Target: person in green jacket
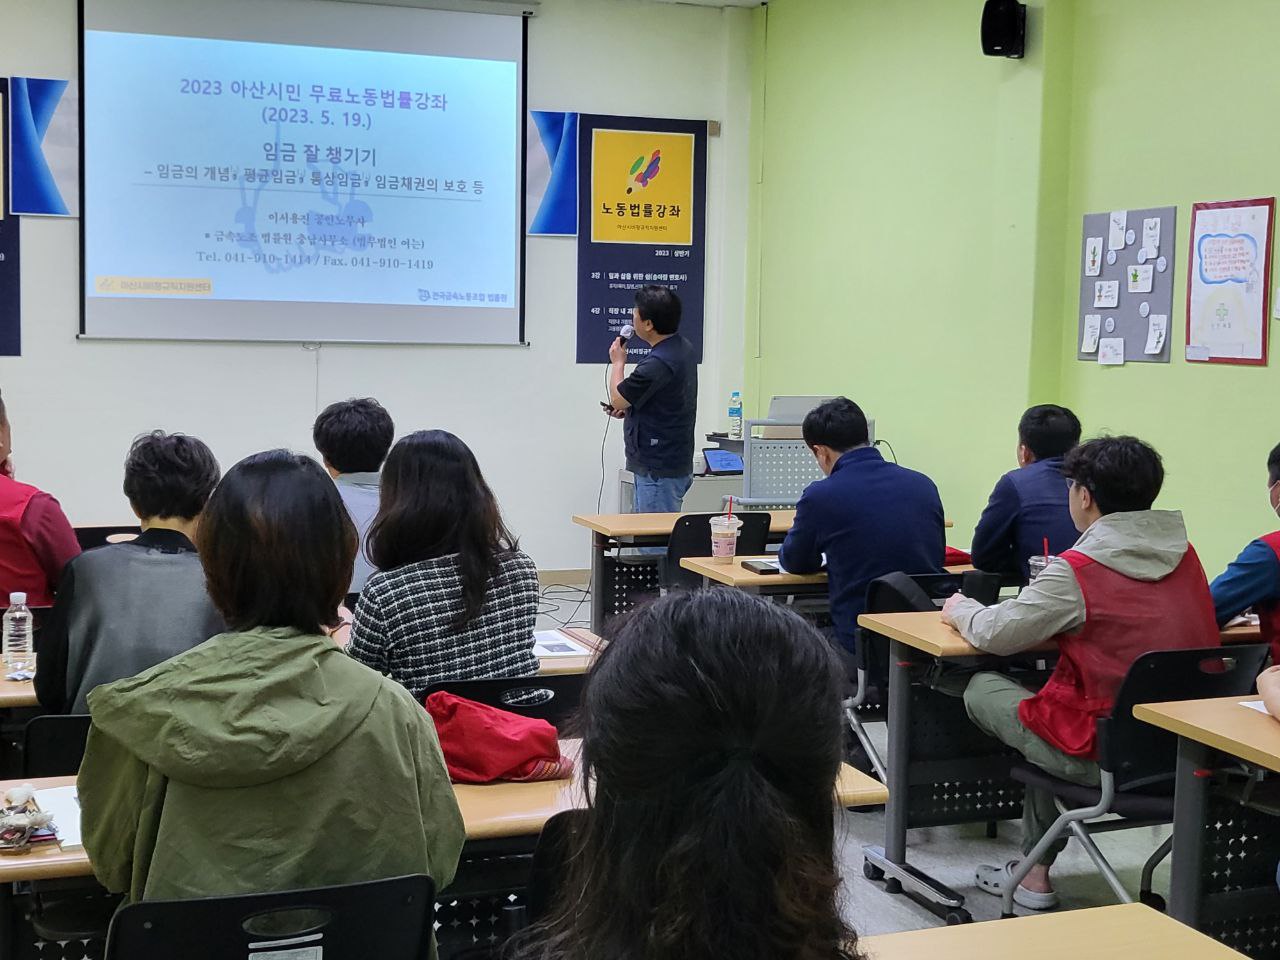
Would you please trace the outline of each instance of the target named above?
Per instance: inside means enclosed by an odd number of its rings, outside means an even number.
[[[325,633],[351,580],[356,533],[333,484],[314,460],[280,450],[253,455],[232,468],[211,496],[196,537],[211,597],[232,629],[137,676],[98,687],[87,699],[93,723],[77,783],[84,844],[100,883],[130,900],[187,898],[304,888],[415,874],[430,874],[439,890],[452,880],[466,835],[433,724],[425,710],[399,685],[347,657]]]

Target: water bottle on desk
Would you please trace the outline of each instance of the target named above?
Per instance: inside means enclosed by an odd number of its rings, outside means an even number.
[[[2,634],[3,656],[6,672],[31,671],[34,666],[32,635],[32,614],[26,605],[27,595],[22,592],[10,593],[10,604],[2,619]]]
[[[743,435],[742,399],[740,391],[733,391],[729,403],[729,428],[728,435],[730,439],[741,440]]]

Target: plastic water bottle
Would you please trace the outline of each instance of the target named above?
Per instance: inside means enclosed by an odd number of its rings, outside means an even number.
[[[729,426],[728,437],[737,441],[743,438],[743,422],[742,399],[740,391],[734,390],[731,395],[728,408]]]
[[[10,593],[10,604],[2,619],[2,634],[3,656],[7,672],[28,671],[33,668],[32,615],[26,604],[27,596],[22,592]]]

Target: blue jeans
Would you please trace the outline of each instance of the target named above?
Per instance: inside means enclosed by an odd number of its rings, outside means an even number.
[[[677,513],[681,511],[682,501],[692,484],[692,475],[672,478],[657,478],[634,473],[635,491],[633,513]]]

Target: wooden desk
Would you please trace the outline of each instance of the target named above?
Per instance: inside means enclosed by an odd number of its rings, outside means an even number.
[[[738,556],[727,564],[710,557],[681,559],[681,566],[713,582],[753,592],[796,592],[795,588],[827,588],[829,575],[824,571],[813,574],[795,574],[786,572],[763,574],[743,569],[743,561],[766,559],[778,559],[776,555]],[[945,573],[958,574],[974,568],[970,565],[944,566]],[[823,590],[810,592],[827,592]]]
[[[940,927],[865,938],[861,943],[870,960],[1015,960],[1030,956],[1038,960],[1076,960],[1085,953],[1093,960],[1241,960],[1242,954],[1142,904],[1127,904],[1044,914],[958,926]]]
[[[1204,921],[1219,919],[1223,909],[1230,910],[1246,925],[1255,912],[1270,918],[1278,909],[1274,875],[1275,858],[1263,850],[1251,851],[1252,858],[1241,857],[1232,874],[1232,894],[1215,892],[1222,886],[1218,871],[1242,851],[1230,847],[1237,837],[1252,837],[1245,843],[1266,842],[1274,833],[1274,817],[1250,810],[1228,791],[1211,791],[1214,770],[1238,765],[1239,760],[1275,772],[1280,772],[1280,721],[1241,705],[1243,701],[1260,699],[1256,696],[1135,705],[1134,717],[1178,735],[1169,908],[1169,916],[1198,929]],[[1207,829],[1207,823],[1232,822],[1229,835]],[[1211,885],[1206,893],[1206,874],[1211,874]]]
[[[15,681],[0,679],[0,710],[33,707],[38,706],[33,681]]]
[[[537,835],[551,815],[585,805],[576,779],[530,783],[499,783],[483,785],[456,784],[454,789],[469,841]],[[0,856],[0,884],[37,879],[88,875],[92,872],[87,854],[82,849],[64,852],[55,844],[46,844],[29,854],[18,856]],[[836,785],[836,803],[845,808],[883,804],[889,797],[884,785],[844,763]],[[38,788],[74,785],[75,776],[0,782],[0,793],[17,784],[29,782]],[[564,741],[564,753],[577,757],[578,741]]]
[[[1188,739],[1280,774],[1280,720],[1239,705],[1245,701],[1258,701],[1260,697],[1240,697],[1136,705],[1133,712],[1135,717]]]
[[[632,541],[644,538],[660,538],[665,542],[669,537],[681,513],[649,513],[645,514],[615,514],[573,515],[573,522],[607,538]],[[770,534],[785,535],[790,529],[795,519],[795,510],[771,510]]]

